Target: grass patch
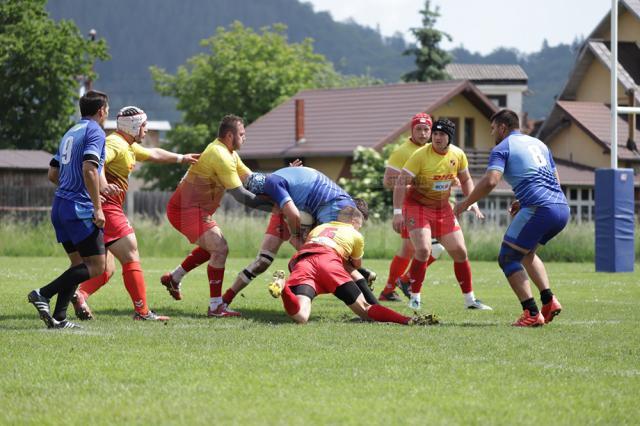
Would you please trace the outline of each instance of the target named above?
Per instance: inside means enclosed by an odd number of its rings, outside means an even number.
[[[438,312],[444,324],[425,328],[355,322],[347,307],[331,296],[320,296],[314,303],[311,321],[307,326],[294,326],[284,313],[280,301],[267,296],[265,276],[257,279],[233,304],[245,317],[237,319],[206,319],[208,293],[205,268],[197,268],[184,281],[184,301],[174,302],[158,282],[160,274],[178,264],[179,258],[143,258],[151,307],[174,318],[166,325],[131,321],[131,303],[119,275],[89,300],[97,318],[80,331],[47,331],[26,299],[27,292],[53,278],[67,266],[62,258],[0,257],[0,389],[0,424],[55,424],[64,418],[65,424],[157,423],[162,424],[407,424],[634,424],[640,416],[636,399],[640,389],[640,350],[638,334],[640,288],[635,274],[596,274],[593,264],[550,263],[548,267],[553,286],[565,309],[551,325],[536,329],[516,329],[509,326],[521,309],[494,262],[472,262],[476,294],[495,309],[491,312],[468,312],[462,309],[462,300],[449,260],[437,261],[429,270],[422,296],[428,310]],[[225,288],[250,258],[233,258],[228,263]],[[371,261],[367,264],[385,278],[388,261]],[[387,305],[409,315],[405,303]],[[277,259],[275,267],[283,268],[286,261]]]

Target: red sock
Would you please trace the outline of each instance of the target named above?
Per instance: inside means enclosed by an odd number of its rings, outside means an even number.
[[[288,315],[292,316],[296,314],[300,311],[300,307],[299,302],[295,294],[291,291],[290,287],[285,285],[285,286],[281,294],[282,301],[285,309]],[[378,306],[377,304],[373,306]]]
[[[224,294],[222,297],[223,302],[227,304],[228,306],[232,302],[236,295],[236,293],[233,289],[229,288]]]
[[[104,273],[98,276],[92,278],[80,284],[78,291],[82,292],[84,297],[87,298],[91,295],[97,291],[104,285],[107,283],[111,276],[105,271]]]
[[[435,259],[432,255],[430,255],[427,261],[427,262],[426,266],[428,267],[430,265],[434,262],[436,261],[436,257]]]
[[[146,288],[143,274],[140,262],[133,261],[122,265],[122,273],[125,287],[129,294],[134,305],[135,311],[142,315],[148,314],[148,308],[146,300]]]
[[[419,261],[414,258],[411,263],[409,274],[410,279],[411,283],[411,292],[416,293],[420,293],[421,288],[426,274],[427,262],[425,261]]]
[[[207,251],[200,247],[196,247],[184,260],[181,264],[182,268],[187,272],[188,272],[206,262],[210,259],[211,254]]]
[[[470,264],[468,260],[462,262],[454,262],[454,269],[455,275],[458,281],[463,294],[471,292],[473,290],[472,285],[472,277]]]
[[[405,325],[409,322],[410,318],[400,314],[390,309],[378,304],[379,305],[371,305],[367,312],[368,317],[374,321],[381,322],[391,322]]]
[[[209,281],[210,293],[210,297],[221,297],[222,289],[222,285],[224,276],[225,268],[215,268],[208,264],[207,271]]]
[[[384,291],[386,293],[391,293],[395,289],[397,280],[406,270],[409,265],[411,259],[409,258],[400,257],[396,255],[392,260],[389,269],[389,274],[387,282]]]

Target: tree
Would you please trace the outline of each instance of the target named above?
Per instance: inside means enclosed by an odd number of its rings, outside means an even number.
[[[262,28],[258,33],[236,21],[227,29],[219,28],[213,36],[200,42],[209,51],[193,56],[172,75],[157,67],[150,68],[156,89],[163,95],[177,98],[177,108],[184,113],[182,127],[169,134],[170,147],[186,153],[186,148],[199,152],[216,137],[218,122],[225,115],[231,113],[241,116],[248,125],[302,89],[371,85],[379,82],[368,77],[344,76],[335,71],[334,67],[324,56],[314,53],[312,39],[307,39],[300,43],[289,43],[285,33],[286,27],[281,24]],[[170,182],[166,179],[167,167],[160,169],[145,164],[142,175],[152,188],[161,189],[174,188],[176,180]],[[194,143],[186,135],[199,138],[196,145],[186,146],[186,142]],[[188,128],[205,125],[208,132]]]
[[[446,66],[452,59],[451,55],[439,47],[440,42],[445,38],[451,41],[451,36],[436,29],[435,24],[439,15],[439,7],[431,10],[430,0],[426,0],[424,9],[420,12],[423,16],[421,28],[412,28],[411,31],[416,39],[417,44],[403,52],[404,55],[414,55],[417,69],[406,74],[402,77],[404,81],[427,81],[449,79],[448,75],[444,70]]]
[[[107,47],[104,41],[92,42],[82,36],[75,24],[69,21],[54,22],[45,11],[46,0],[33,0],[11,1],[1,0],[0,8],[0,148],[41,149],[53,150],[57,146],[58,140],[72,123],[72,119],[76,110],[79,85],[77,81],[78,75],[93,78],[92,65],[96,59],[108,60]]]
[[[371,148],[357,147],[354,152],[353,161],[350,170],[352,175],[351,179],[340,178],[338,184],[346,190],[351,196],[364,199],[368,204],[371,218],[384,220],[389,218],[392,212],[389,206],[393,206],[393,191],[383,188],[383,180],[385,169],[385,164],[392,152],[397,147],[397,143],[392,144],[388,144],[379,152]]]

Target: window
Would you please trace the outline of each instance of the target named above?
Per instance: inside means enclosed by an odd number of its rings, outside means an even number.
[[[507,99],[506,95],[487,95],[488,98],[497,106],[503,108],[507,106]]]
[[[464,118],[464,148],[475,148],[474,141],[474,118]]]
[[[585,187],[562,187],[567,198],[570,209],[571,216],[571,220],[577,223],[590,222],[595,219],[594,212],[595,205],[594,198],[594,192],[593,188]]]

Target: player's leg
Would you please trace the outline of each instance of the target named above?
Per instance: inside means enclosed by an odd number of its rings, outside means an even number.
[[[424,227],[416,227],[409,231],[410,239],[414,247],[414,255],[410,265],[408,275],[410,286],[410,299],[409,306],[413,309],[421,309],[421,289],[425,278],[428,260],[431,253],[431,230],[429,226]]]
[[[463,234],[460,228],[456,226],[454,231],[438,236],[438,239],[453,260],[454,272],[464,298],[464,305],[466,309],[487,310],[493,310],[487,305],[483,304],[480,300],[476,299],[473,289],[472,280],[472,273],[470,263],[468,259],[467,250]],[[448,229],[452,229],[450,226]]]
[[[254,261],[242,270],[239,273],[232,285],[223,296],[223,300],[228,306],[232,302],[236,295],[247,286],[259,275],[266,271],[272,263],[279,249],[284,242],[290,238],[290,233],[283,214],[272,214],[270,220],[267,230],[263,238],[259,252]]]
[[[402,234],[402,244],[394,256],[390,264],[388,278],[386,284],[379,297],[379,300],[384,301],[400,301],[400,299],[395,291],[396,286],[398,281],[403,274],[405,274],[413,256],[414,250],[409,237],[408,231],[403,227]]]
[[[147,302],[146,285],[142,268],[140,262],[137,240],[135,233],[129,233],[109,245],[109,250],[118,260],[122,266],[122,273],[124,285],[131,298],[135,312],[133,318],[136,320],[156,320],[165,321],[171,319],[166,316],[158,315],[149,309]]]
[[[228,245],[224,237],[220,228],[216,225],[202,233],[196,242],[200,247],[206,250],[210,253],[210,258],[207,267],[207,274],[209,283],[210,295],[209,307],[207,313],[208,317],[222,317],[241,316],[238,312],[228,309],[227,304],[222,301],[222,289],[224,277],[226,260],[228,253]]]
[[[334,295],[344,303],[357,315],[362,319],[366,321],[389,322],[407,325],[411,322],[411,318],[400,314],[379,304],[373,305],[368,303],[358,287],[354,282],[350,281],[340,285],[335,290]]]
[[[88,320],[93,319],[93,314],[87,302],[88,297],[96,292],[104,285],[105,285],[112,276],[115,270],[115,266],[114,257],[107,248],[105,272],[82,283],[74,293],[71,298],[71,302],[74,308],[76,317],[81,320]]]

